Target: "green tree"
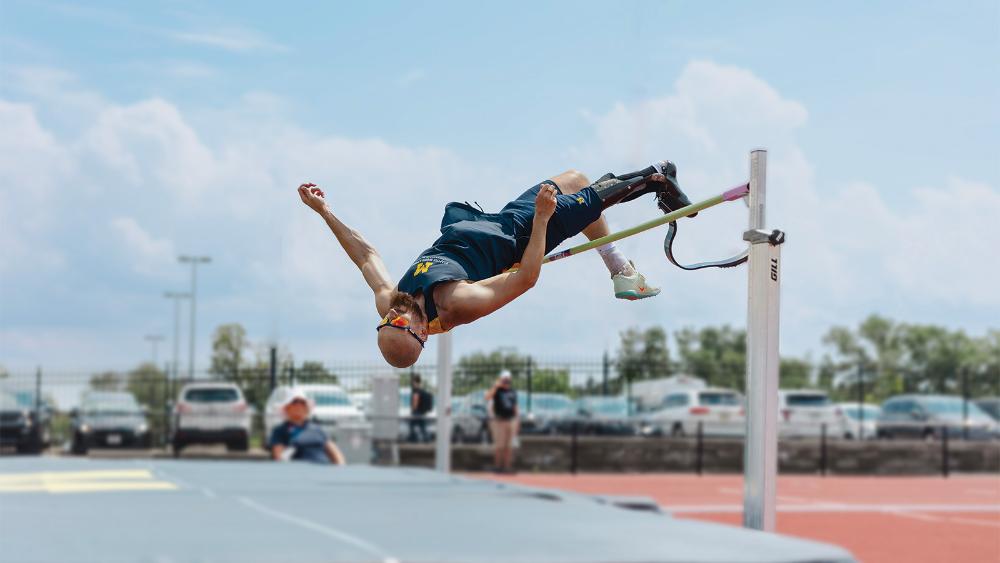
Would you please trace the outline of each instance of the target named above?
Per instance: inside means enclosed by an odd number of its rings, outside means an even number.
[[[609,383],[610,393],[621,393],[625,384],[642,380],[655,379],[667,377],[673,373],[673,368],[667,343],[667,335],[662,327],[656,326],[643,330],[636,328],[629,328],[620,334],[620,343],[615,364],[617,368],[617,377],[612,379]]]
[[[681,372],[703,378],[710,385],[742,390],[745,386],[746,358],[746,331],[739,329],[733,329],[727,325],[720,327],[705,327],[698,330],[687,328],[675,332],[674,336],[677,343],[680,358],[679,367]]]
[[[126,374],[125,388],[135,397],[138,403],[146,408],[149,427],[151,435],[157,440],[165,436],[169,418],[167,407],[169,402],[176,399],[170,395],[172,391],[167,373],[150,362],[144,362]]]
[[[553,393],[572,394],[572,389],[570,383],[570,374],[568,369],[557,369],[546,368],[542,369],[533,369],[532,374],[532,392],[544,392]]]
[[[295,371],[297,383],[307,383],[311,382],[322,383],[329,383],[334,384],[338,383],[338,379],[336,375],[325,367],[322,362],[314,361],[304,361],[299,368]]]
[[[812,365],[808,360],[796,358],[781,358],[779,372],[779,387],[785,389],[799,389],[809,387],[811,384],[810,376],[812,371]]]
[[[519,353],[513,348],[503,347],[487,353],[475,352],[461,357],[455,366],[453,372],[453,392],[456,396],[490,387],[503,370],[510,370],[513,380],[516,387],[522,388],[526,387],[526,374],[528,369],[529,357]]]
[[[212,355],[209,373],[229,381],[238,381],[241,377],[240,371],[248,367],[245,357],[245,353],[249,348],[249,343],[246,336],[246,330],[238,323],[219,325],[213,334]]]
[[[121,391],[124,387],[125,379],[120,373],[112,371],[105,371],[91,375],[89,382],[89,388],[102,391]]]

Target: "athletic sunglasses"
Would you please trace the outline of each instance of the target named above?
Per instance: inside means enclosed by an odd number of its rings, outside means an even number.
[[[419,342],[423,349],[425,345],[425,340],[423,339],[410,328],[409,320],[404,317],[398,315],[390,319],[390,315],[386,314],[375,329],[378,331],[387,326],[403,330],[407,332]]]

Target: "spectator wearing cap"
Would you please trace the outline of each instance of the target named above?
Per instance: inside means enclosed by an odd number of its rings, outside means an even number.
[[[512,472],[513,454],[513,441],[518,432],[519,425],[518,420],[519,416],[517,394],[513,387],[510,371],[504,370],[491,389],[486,392],[485,398],[491,414],[490,428],[494,444],[494,463],[497,471],[506,472]]]
[[[272,458],[279,461],[287,460],[308,461],[315,463],[345,465],[344,456],[319,425],[309,420],[311,405],[307,396],[300,390],[293,390],[283,406],[285,421],[274,428],[270,439]]]

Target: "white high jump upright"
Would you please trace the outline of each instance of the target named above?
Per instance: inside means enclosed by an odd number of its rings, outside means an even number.
[[[435,401],[437,416],[435,424],[436,441],[435,454],[435,466],[437,471],[447,473],[451,471],[451,429],[452,361],[452,332],[445,332],[437,338],[438,353],[437,364],[437,394]]]
[[[745,527],[772,532],[775,528],[777,461],[777,431],[779,368],[779,298],[781,263],[780,246],[784,241],[784,232],[765,230],[766,172],[766,150],[758,149],[750,153],[749,228],[742,237],[750,244],[747,336],[746,423],[744,465],[744,509],[743,522]]]

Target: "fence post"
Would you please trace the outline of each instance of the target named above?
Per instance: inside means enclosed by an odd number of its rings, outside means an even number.
[[[39,365],[36,369],[35,386],[35,404],[34,408],[36,417],[39,417],[41,406],[41,398],[42,376],[42,369]]]
[[[821,424],[819,468],[821,476],[825,476],[827,471],[827,425],[825,422]]]
[[[859,441],[864,440],[864,402],[865,398],[864,387],[864,375],[862,366],[859,362],[858,369],[858,397],[859,419],[858,437],[857,438]]]
[[[602,395],[607,397],[608,393],[608,385],[610,366],[610,359],[607,350],[605,350],[603,355],[602,370]]]
[[[948,429],[946,425],[942,427],[942,440],[941,438],[942,450],[941,454],[942,462],[942,476],[947,478],[949,475],[950,468],[948,436]]]
[[[968,367],[963,367],[961,371],[961,383],[963,402],[963,423],[962,427],[963,431],[963,440],[968,441],[968,404],[969,400],[968,383]]]
[[[703,455],[704,451],[703,428],[703,421],[699,421],[697,425],[696,440],[696,473],[700,476],[703,472]]]
[[[533,365],[531,357],[528,355],[526,362],[526,388],[527,396],[526,405],[528,413],[532,412],[532,404],[533,382]]]
[[[578,421],[575,417],[572,422],[571,442],[570,459],[570,472],[575,475],[578,469]]]
[[[276,346],[271,346],[270,351],[270,358],[269,373],[270,377],[269,386],[269,391],[273,391],[277,385],[277,350]]]

